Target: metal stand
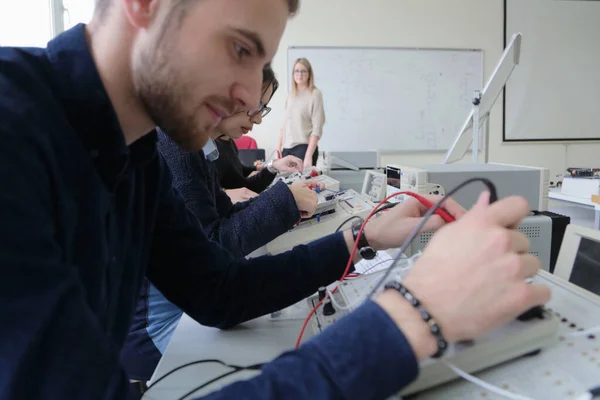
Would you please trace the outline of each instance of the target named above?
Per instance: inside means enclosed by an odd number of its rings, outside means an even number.
[[[490,137],[489,133],[490,133],[489,113],[486,114],[484,122],[485,124],[484,148],[484,163],[488,164],[489,160],[489,147]]]
[[[482,150],[484,163],[489,162],[489,115],[498,97],[504,88],[506,83],[519,61],[520,54],[521,34],[516,32],[505,50],[489,79],[484,87],[482,91],[475,91],[475,95],[472,103],[473,107],[450,148],[442,161],[443,164],[452,163],[461,160],[470,148],[472,151],[472,163],[480,163],[479,151]],[[484,135],[480,137],[481,123],[486,124],[485,127]],[[472,129],[472,135],[468,134],[469,129]],[[482,147],[481,144],[482,139],[484,142]]]
[[[483,144],[482,149],[483,163],[489,163],[489,117],[490,113],[488,111],[481,119],[479,107],[481,100],[481,91],[475,91],[475,95],[473,101],[473,118],[472,123],[473,127],[472,129],[473,133],[472,148],[472,163],[479,163],[480,132],[481,127],[480,120],[485,124],[485,129],[483,137]]]
[[[472,132],[473,137],[472,144],[472,163],[478,163],[479,150],[480,128],[480,114],[479,107],[481,100],[481,92],[476,89],[473,101],[473,109]]]

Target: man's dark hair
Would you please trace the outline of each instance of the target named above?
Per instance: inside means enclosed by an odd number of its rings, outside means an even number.
[[[278,88],[279,84],[274,72],[271,66],[266,66],[263,70],[263,79],[262,84],[265,89],[272,85],[273,89],[271,96],[271,98],[272,98]]]
[[[102,20],[110,6],[112,0],[97,0],[96,2],[95,13],[97,13],[101,20]],[[290,17],[294,15],[298,12],[299,4],[300,0],[287,0]],[[180,3],[189,3],[190,0],[175,0],[175,7]],[[194,1],[198,0],[191,0]]]

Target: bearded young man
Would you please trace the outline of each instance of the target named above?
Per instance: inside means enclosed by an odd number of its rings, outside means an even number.
[[[263,67],[272,60],[288,18],[298,7],[294,0],[102,0],[90,26],[80,25],[52,40],[46,49],[0,48],[0,284],[0,399],[118,399],[127,397],[129,381],[119,362],[119,353],[128,329],[141,282],[145,276],[171,301],[201,323],[225,328],[292,304],[342,275],[353,241],[352,231],[347,230],[278,256],[238,260],[208,239],[171,185],[170,173],[156,150],[156,126],[160,126],[183,148],[197,152],[223,117],[259,103]],[[527,239],[512,229],[529,211],[525,200],[516,197],[488,205],[485,195],[468,215],[452,200],[445,207],[460,220],[439,233],[404,282],[436,320],[448,342],[474,337],[507,321],[533,305],[548,301],[549,289],[523,283],[539,269],[539,260],[527,255]],[[314,340],[268,364],[257,378],[228,386],[214,396],[221,398],[384,398],[413,380],[417,373],[417,361],[435,353],[437,341],[416,309],[395,290],[387,290]],[[364,233],[375,250],[399,246],[420,220],[426,210],[415,201],[404,202],[368,224]],[[435,215],[424,229],[441,228],[443,220]]]

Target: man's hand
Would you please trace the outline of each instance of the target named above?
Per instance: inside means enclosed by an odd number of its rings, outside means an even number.
[[[527,237],[514,229],[529,214],[529,207],[525,199],[518,197],[505,198],[489,205],[489,193],[484,193],[473,208],[459,220],[445,227],[433,236],[422,256],[403,280],[405,287],[418,299],[439,325],[444,336],[450,342],[475,338],[508,322],[532,307],[544,304],[550,299],[550,290],[546,286],[528,284],[524,281],[538,273],[541,264],[537,258],[527,253],[529,246]],[[436,342],[416,310],[399,294],[393,290],[387,290],[376,299],[403,331],[419,360],[432,355],[436,350]]]
[[[307,218],[313,215],[316,210],[318,202],[318,196],[316,192],[308,187],[308,186],[321,188],[324,186],[322,183],[310,180],[305,180],[303,181],[297,181],[288,186],[296,202],[297,207],[301,214],[302,218]]]
[[[233,204],[234,203],[246,201],[254,197],[258,196],[258,194],[244,187],[245,188],[231,189],[225,190],[226,193],[230,198]]]
[[[382,250],[392,248],[400,247],[408,237],[410,233],[421,221],[422,216],[427,212],[427,208],[414,198],[410,197],[405,201],[382,213],[382,215],[369,221],[365,227],[364,232],[371,246],[376,250]],[[456,219],[460,218],[464,215],[465,211],[459,204],[449,197],[444,202],[442,206],[446,211]],[[428,220],[421,231],[437,230],[445,224],[441,217],[434,214]],[[433,204],[437,203],[443,197],[433,196],[423,196]]]
[[[302,172],[302,162],[299,158],[292,155],[287,156],[273,161],[273,167],[282,173],[287,173]]]

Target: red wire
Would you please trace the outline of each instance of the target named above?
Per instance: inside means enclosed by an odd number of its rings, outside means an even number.
[[[405,194],[409,195],[415,198],[422,204],[429,209],[433,207],[435,205],[432,203],[424,197],[418,194],[410,192],[407,192],[403,194]],[[436,210],[435,214],[439,215],[444,221],[448,223],[453,222],[455,221],[454,217],[453,217],[446,211],[442,208],[441,207]]]
[[[415,198],[422,204],[429,209],[435,205],[424,197],[416,193],[405,191],[407,192],[398,192],[388,196],[377,205],[365,219],[362,224],[359,231],[344,272],[339,280],[341,283],[347,276],[358,246],[358,243],[366,224],[382,205],[392,198],[401,195],[407,195]],[[306,318],[301,329],[295,345],[297,349],[300,345],[304,332],[313,313],[315,313],[326,298],[330,297],[328,292],[323,299],[319,301],[309,313]],[[455,221],[454,217],[440,207],[435,213],[441,217],[447,223]],[[331,294],[335,293],[339,287],[337,285],[331,292]]]

